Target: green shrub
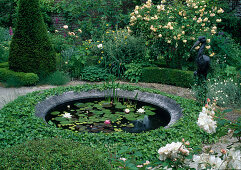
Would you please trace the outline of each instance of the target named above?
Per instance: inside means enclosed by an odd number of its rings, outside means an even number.
[[[216,53],[212,58],[213,61],[216,61],[216,63],[219,64],[214,67],[220,67],[223,69],[227,65],[236,67],[240,67],[238,68],[241,69],[241,51],[240,44],[238,44],[233,40],[229,34],[223,32],[219,35],[213,36],[211,45],[212,45],[214,52]]]
[[[183,87],[191,87],[194,81],[193,72],[191,71],[184,71],[175,69],[165,68],[152,67],[143,68],[143,72],[141,81],[145,82],[160,83],[173,85]]]
[[[207,97],[211,99],[212,100],[216,100],[218,105],[224,107],[236,107],[240,108],[241,104],[241,86],[240,82],[234,79],[233,78],[221,79],[215,78],[217,79],[212,79],[207,81]]]
[[[43,20],[39,7],[39,0],[34,0],[30,1],[26,0],[20,0],[19,3],[17,23],[10,47],[9,58],[9,68],[14,71],[21,72],[30,72],[38,74],[48,74],[56,70],[56,62],[55,53],[49,40],[46,27]]]
[[[114,76],[108,73],[107,72],[107,71],[102,68],[94,66],[87,66],[89,67],[85,67],[82,72],[82,80],[88,81],[92,81],[92,82],[96,81],[96,82],[100,81],[104,81],[112,78]]]
[[[36,85],[36,84],[39,80],[39,76],[33,73],[16,72],[13,71],[6,68],[0,68],[0,81],[3,82],[10,82],[10,84],[17,84],[23,86],[27,86]]]
[[[45,78],[45,82],[46,84],[55,85],[63,85],[69,82],[70,81],[70,77],[68,76],[69,75],[61,71],[57,71],[51,74]]]
[[[125,70],[125,64],[128,64],[132,62],[138,62],[147,60],[147,58],[145,58],[146,54],[145,42],[143,38],[141,37],[137,37],[129,35],[126,29],[122,30],[120,30],[114,31],[108,30],[105,35],[103,40],[102,43],[95,44],[93,48],[91,49],[94,54],[98,56],[100,56],[99,64],[103,67],[110,71],[110,72],[116,76],[121,77],[123,74]],[[101,45],[98,49],[97,45],[98,46]]]
[[[10,148],[5,149],[0,151],[0,168],[7,169],[52,169],[81,169],[85,170],[100,169],[111,169],[109,164],[101,154],[101,153],[94,149],[90,147],[85,146],[77,142],[65,139],[57,138],[48,138],[46,139],[29,141],[23,144],[16,145]]]
[[[4,63],[0,63],[0,68],[8,68],[9,67],[8,62],[2,62]]]

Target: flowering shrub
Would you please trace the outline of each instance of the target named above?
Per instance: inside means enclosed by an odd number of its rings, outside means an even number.
[[[205,106],[205,107],[202,108],[202,112],[200,112],[197,123],[199,127],[208,133],[214,133],[216,132],[217,124],[216,126],[216,121],[213,120],[215,114],[214,110],[215,110],[216,103],[215,102],[211,105],[209,105],[210,99],[207,99],[207,103],[208,102]]]
[[[194,155],[192,161],[192,163],[190,163],[190,167],[192,168],[199,169],[241,169],[241,154],[240,150],[236,150],[233,148],[229,150],[225,150],[223,149],[221,150],[222,154],[222,156],[221,157],[213,155],[211,155],[207,153],[203,153],[199,155]]]
[[[218,103],[218,105],[224,107],[229,107],[231,106],[236,107],[234,106],[239,107],[241,103],[241,85],[239,81],[238,83],[235,79],[231,78],[224,79],[224,80],[217,78],[218,79],[207,80],[207,97],[208,97],[213,100],[215,99]]]
[[[162,160],[162,161],[167,159],[168,158],[172,159],[176,159],[181,155],[179,155],[180,153],[184,155],[189,155],[189,150],[187,150],[183,144],[184,143],[178,142],[173,142],[170,144],[165,145],[167,146],[161,147],[158,151],[159,155],[160,155],[159,159]]]
[[[216,6],[211,5],[209,1],[205,0],[187,0],[183,3],[175,1],[173,6],[167,4],[165,0],[162,0],[160,5],[153,5],[151,0],[149,0],[141,6],[136,6],[134,12],[131,13],[130,24],[128,28],[130,33],[137,34],[143,34],[150,44],[152,43],[156,43],[160,46],[160,50],[166,61],[174,60],[180,61],[184,60],[185,61],[190,58],[190,49],[194,43],[200,35],[206,36],[208,45],[207,43],[206,49],[209,55],[213,56],[214,54],[210,45],[210,40],[217,32],[217,28],[216,24],[222,21],[219,16],[225,11],[223,9]],[[199,46],[195,49],[197,50],[201,47]]]

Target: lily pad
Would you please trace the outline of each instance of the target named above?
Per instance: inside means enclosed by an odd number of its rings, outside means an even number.
[[[145,113],[147,115],[155,115],[156,113],[152,111],[148,110],[146,110]]]
[[[68,121],[68,119],[63,117],[55,117],[54,120],[59,121]]]
[[[86,105],[85,103],[78,103],[74,104],[74,105],[80,108],[83,107],[87,106]]]
[[[59,115],[61,113],[58,111],[53,111],[55,112],[51,112],[51,115]]]

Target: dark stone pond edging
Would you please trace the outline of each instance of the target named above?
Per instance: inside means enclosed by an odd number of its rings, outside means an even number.
[[[174,124],[175,122],[181,118],[182,114],[182,110],[179,104],[176,103],[173,99],[157,94],[145,92],[137,91],[139,90],[129,91],[118,89],[116,89],[115,95],[121,98],[125,98],[144,102],[155,105],[162,108],[166,110],[170,113],[171,119],[169,123],[165,128],[167,128]],[[48,112],[48,111],[57,106],[64,103],[82,99],[92,98],[96,98],[113,97],[113,90],[108,90],[103,91],[97,90],[93,90],[81,92],[74,92],[72,91],[66,92],[61,95],[52,96],[38,103],[35,108],[35,114],[36,116],[41,118],[46,121],[45,118]]]

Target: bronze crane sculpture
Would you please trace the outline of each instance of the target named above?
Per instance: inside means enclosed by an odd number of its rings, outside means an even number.
[[[194,75],[200,77],[204,77],[206,79],[210,66],[210,57],[205,55],[203,55],[203,52],[205,48],[206,44],[206,38],[204,36],[200,36],[191,49],[191,50],[195,47],[201,43],[201,46],[198,52],[197,58],[196,59],[197,67],[197,71],[194,72]]]

